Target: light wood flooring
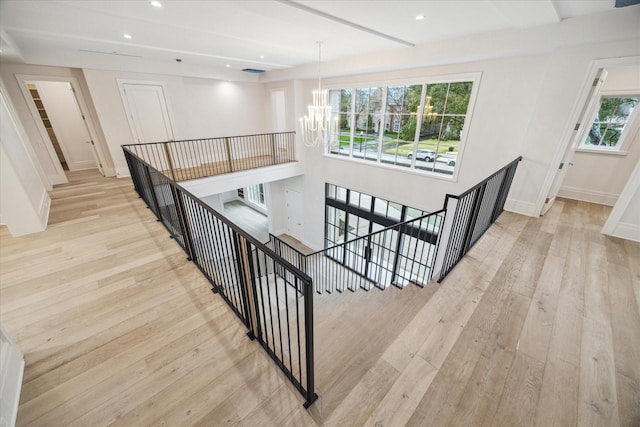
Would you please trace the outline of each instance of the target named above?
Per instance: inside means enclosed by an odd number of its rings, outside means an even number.
[[[320,398],[308,411],[302,408],[302,399],[256,342],[250,342],[241,323],[220,298],[209,291],[209,285],[135,193],[129,180],[104,179],[94,172],[69,173],[71,183],[54,188],[49,228],[45,232],[13,239],[5,228],[0,229],[0,321],[25,354],[26,368],[17,425],[68,426],[137,425],[339,426],[362,425],[391,426],[413,425],[640,426],[640,245],[598,233],[610,209],[601,206],[560,199],[546,216],[537,220],[505,212],[443,283],[419,287],[315,296],[316,388]]]
[[[268,217],[245,204],[245,203],[239,200],[233,200],[224,204],[224,210],[223,214],[229,219],[263,243],[269,241],[268,221]]]
[[[273,155],[266,155],[236,158],[230,162],[226,161],[203,163],[195,167],[185,168],[175,168],[173,173],[169,170],[163,170],[166,176],[171,177],[177,181],[183,181],[196,179],[252,169],[275,165],[283,163],[294,162],[295,160],[289,159],[285,152],[279,154],[275,159]]]

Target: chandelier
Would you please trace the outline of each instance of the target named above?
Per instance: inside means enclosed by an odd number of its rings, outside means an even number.
[[[331,105],[327,105],[327,90],[322,90],[321,83],[321,42],[318,42],[318,89],[313,91],[313,104],[308,106],[308,114],[300,118],[300,122],[302,130],[302,135],[305,145],[310,146],[319,146],[327,142],[330,128]]]

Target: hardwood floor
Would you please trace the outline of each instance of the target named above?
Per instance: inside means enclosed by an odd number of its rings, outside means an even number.
[[[268,217],[248,206],[243,202],[239,200],[233,200],[224,204],[224,215],[229,219],[263,243],[269,241],[268,221]]]
[[[546,216],[537,220],[505,212],[442,284],[377,291],[323,295],[315,297],[316,381],[319,399],[307,412],[301,398],[257,343],[250,341],[242,324],[220,298],[210,292],[208,283],[133,191],[130,181],[103,178],[94,171],[69,173],[70,183],[54,188],[49,228],[45,232],[13,239],[5,228],[0,229],[0,321],[25,354],[26,368],[17,425],[123,425],[236,425],[240,426],[371,425],[383,426],[430,425],[639,426],[640,414],[640,244],[599,234],[610,208],[560,199]]]

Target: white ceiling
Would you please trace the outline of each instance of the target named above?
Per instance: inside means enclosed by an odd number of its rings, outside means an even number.
[[[170,63],[174,74],[197,67],[229,73],[245,68],[273,70],[300,66],[318,61],[317,41],[322,41],[323,60],[335,60],[353,55],[398,49],[405,49],[453,37],[556,23],[569,18],[614,9],[614,0],[403,0],[391,1],[259,0],[211,1],[161,0],[162,8],[153,7],[149,1],[0,0],[1,60],[36,64],[99,69],[147,70]],[[423,20],[414,19],[420,14],[425,15]],[[131,39],[124,39],[124,33],[131,35]]]

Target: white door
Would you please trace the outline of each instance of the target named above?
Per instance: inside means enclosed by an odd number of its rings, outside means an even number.
[[[586,101],[579,115],[579,122],[574,129],[571,141],[567,148],[560,164],[549,193],[542,208],[541,215],[544,215],[552,206],[565,178],[568,168],[572,165],[571,161],[573,158],[576,148],[585,137],[591,126],[597,105],[597,101],[601,87],[606,79],[607,72],[604,68],[596,70],[595,76],[591,82]]]
[[[302,241],[303,233],[302,210],[302,200],[300,192],[287,188],[285,190],[285,196],[287,219],[287,226],[288,234]]]
[[[97,155],[92,144],[92,140],[74,94],[70,82],[54,82],[40,81],[34,82],[45,110],[70,171],[94,168],[98,167]]]
[[[160,84],[147,84],[120,82],[120,85],[129,121],[136,143],[162,142],[174,140],[174,136],[168,108],[163,86]]]

